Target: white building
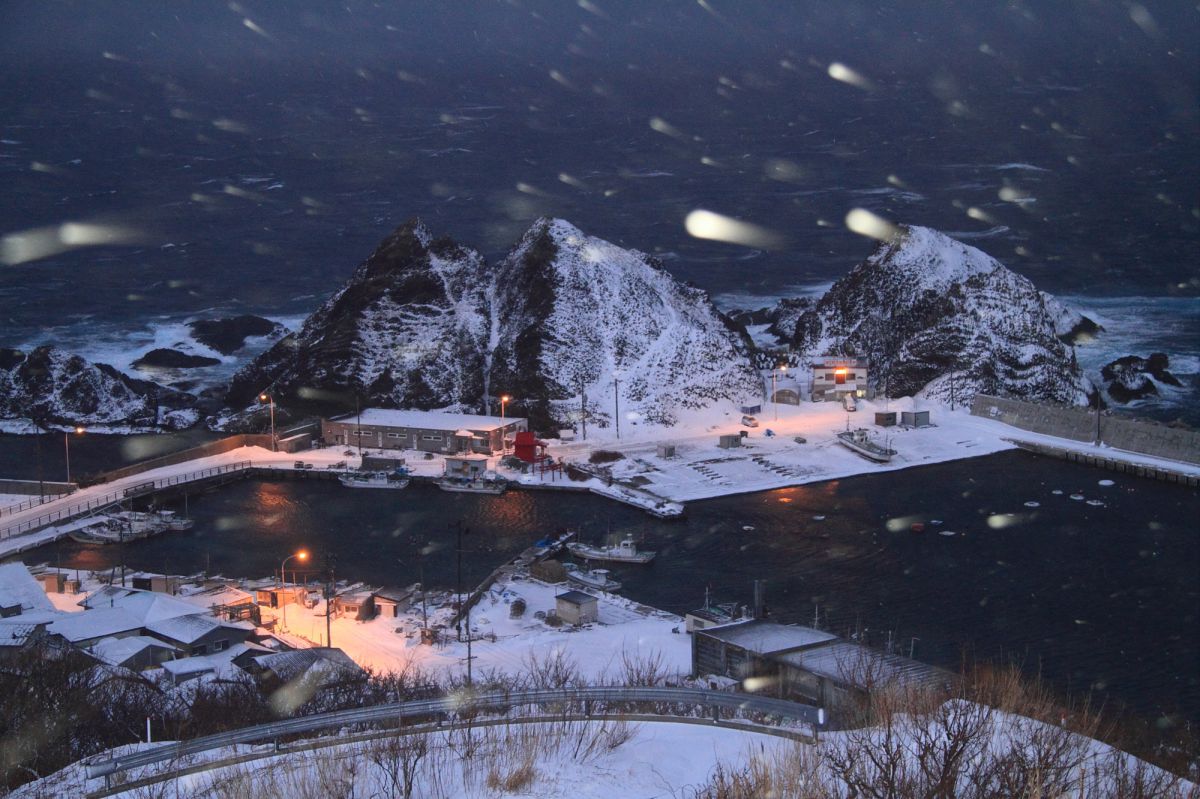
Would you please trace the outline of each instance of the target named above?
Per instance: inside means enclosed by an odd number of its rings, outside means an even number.
[[[874,394],[868,383],[868,360],[859,358],[834,356],[827,356],[814,360],[811,365],[812,375],[811,401],[838,401],[849,395],[859,398],[873,398]]]
[[[429,411],[372,408],[334,418],[321,420],[321,438],[329,446],[359,446],[374,449],[419,450],[424,452],[493,454],[504,450],[506,439],[512,439],[516,433],[528,429],[527,419]]]

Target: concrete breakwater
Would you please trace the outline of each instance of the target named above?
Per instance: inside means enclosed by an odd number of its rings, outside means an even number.
[[[1112,448],[1200,466],[1200,432],[1175,428],[1147,421],[1116,416],[1101,412],[1098,420],[1096,411],[1078,407],[1041,404],[980,394],[972,402],[971,413],[977,417],[988,418],[1028,431],[1090,444],[1097,441]],[[1091,460],[1082,457],[1075,460],[1103,467],[1104,458],[1089,456]]]
[[[1121,473],[1179,484],[1194,488],[1200,487],[1200,477],[1179,471],[1152,465],[1131,462],[1039,443],[1013,439],[1018,448],[1035,453]]]

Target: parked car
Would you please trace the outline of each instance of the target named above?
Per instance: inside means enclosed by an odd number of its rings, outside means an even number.
[[[759,425],[758,420],[753,416],[748,415],[744,415],[741,420],[741,424],[746,427],[757,428]]]
[[[857,409],[857,404],[855,398],[852,394],[847,394],[843,399],[843,403],[844,409],[848,412],[855,412]]]

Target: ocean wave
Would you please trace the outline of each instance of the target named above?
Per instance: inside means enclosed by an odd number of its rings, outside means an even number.
[[[983,239],[994,238],[1006,234],[1011,230],[1008,226],[998,225],[983,231],[949,231],[944,234],[954,239],[964,240]]]

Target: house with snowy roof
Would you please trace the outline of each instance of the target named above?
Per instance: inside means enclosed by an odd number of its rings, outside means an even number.
[[[43,587],[30,573],[23,563],[5,563],[0,565],[0,618],[8,618],[38,612],[47,612],[54,611],[54,607],[45,594]]]
[[[247,670],[256,675],[266,687],[293,683],[301,679],[312,688],[324,688],[365,678],[366,672],[339,648],[315,647],[267,654],[254,657]]]

